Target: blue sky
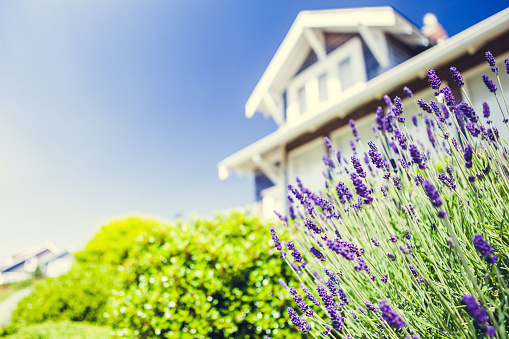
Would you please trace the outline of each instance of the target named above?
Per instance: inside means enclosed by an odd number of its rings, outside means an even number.
[[[85,1],[0,1],[0,260],[13,251],[48,240],[59,246],[82,247],[100,225],[116,217],[138,214],[170,220],[177,215],[211,215],[217,211],[245,205],[253,200],[254,188],[251,178],[233,176],[223,182],[218,179],[216,166],[218,161],[275,130],[275,123],[258,115],[249,120],[244,117],[244,104],[300,10],[352,7],[352,1],[245,0]],[[356,1],[355,6],[391,5],[419,26],[425,13],[434,12],[449,34],[453,35],[505,8],[508,2],[443,1]]]

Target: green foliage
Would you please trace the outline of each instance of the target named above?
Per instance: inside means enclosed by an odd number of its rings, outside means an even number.
[[[159,222],[155,220],[134,216],[123,219],[115,220],[103,226],[93,239],[87,244],[84,250],[75,254],[77,261],[84,263],[93,263],[115,265],[120,265],[127,258],[129,250],[135,245],[138,236],[152,230],[154,226]]]
[[[64,321],[65,322],[49,322],[15,329],[11,334],[3,336],[6,339],[100,339],[107,338],[111,331],[108,327],[104,327],[87,324]]]
[[[113,310],[111,316],[114,329],[118,336],[126,337],[205,338],[245,338],[262,337],[269,329],[271,337],[299,337],[297,333],[287,325],[286,304],[281,286],[277,283],[279,278],[291,280],[291,271],[275,256],[265,237],[270,228],[258,220],[239,213],[234,213],[228,216],[221,216],[211,220],[196,219],[188,223],[178,223],[173,227],[161,225],[141,239],[131,252],[123,268],[122,277],[124,290],[111,299]]]
[[[63,320],[78,321],[85,321],[98,324],[106,324],[107,320],[103,315],[108,309],[107,301],[112,289],[116,288],[117,284],[114,277],[116,272],[111,266],[91,264],[76,264],[67,274],[53,279],[48,279],[43,283],[37,286],[31,294],[20,302],[12,317],[12,323],[23,325],[38,323],[50,320],[55,321]]]

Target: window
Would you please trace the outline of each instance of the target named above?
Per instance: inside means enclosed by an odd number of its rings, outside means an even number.
[[[352,65],[351,59],[352,58],[348,57],[343,59],[339,62],[338,72],[339,78],[341,85],[341,91],[345,91],[350,88],[357,82]]]
[[[328,83],[328,77],[326,72],[318,77],[319,96],[319,100],[320,102],[324,102],[328,100],[328,87],[327,81]]]
[[[299,109],[301,114],[305,113],[307,110],[307,103],[306,96],[305,85],[298,90]]]

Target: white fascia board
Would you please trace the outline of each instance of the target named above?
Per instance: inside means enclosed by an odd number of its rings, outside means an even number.
[[[336,116],[343,116],[348,112],[369,100],[376,98],[398,86],[418,77],[424,70],[442,65],[463,54],[468,53],[471,44],[476,44],[480,41],[490,39],[509,29],[509,8],[508,8],[444,41],[444,43],[431,48],[387,71],[366,83],[364,87],[325,110],[291,127],[285,126],[221,161],[218,166],[233,170],[250,160],[254,154],[262,154],[279,145],[283,145],[302,134],[317,128]]]
[[[302,35],[303,27],[300,23],[301,12],[299,14],[286,35],[269,64],[245,105],[245,114],[247,118],[251,118],[259,108],[260,103],[263,99],[264,93],[269,90],[272,83],[285,62],[293,51],[294,47],[301,36]]]
[[[359,25],[385,27],[394,26],[396,22],[395,10],[391,7],[385,7],[348,8],[343,9],[312,11],[307,11],[301,12],[302,16],[301,17],[303,27],[318,28],[322,28],[355,27]]]

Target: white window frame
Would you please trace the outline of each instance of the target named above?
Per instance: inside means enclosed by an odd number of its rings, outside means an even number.
[[[364,62],[362,47],[362,40],[358,37],[354,37],[327,55],[326,59],[318,61],[293,78],[288,85],[287,90],[287,122],[292,124],[300,121],[308,116],[326,108],[330,106],[355,89],[358,85],[367,81],[367,77]],[[338,71],[340,61],[349,57],[354,69],[353,73],[357,76],[355,85],[351,86],[348,90],[342,92]],[[318,78],[324,74],[327,74],[327,89],[328,97],[326,101],[320,102]],[[299,90],[305,86],[305,91],[307,107],[306,111],[302,113],[299,106]]]

